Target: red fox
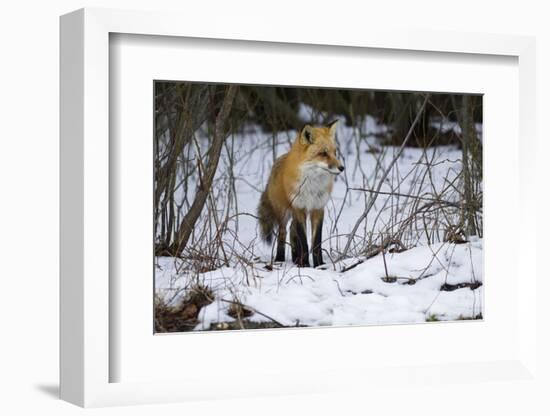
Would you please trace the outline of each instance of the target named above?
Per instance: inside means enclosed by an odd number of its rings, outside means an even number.
[[[278,158],[273,165],[266,189],[262,193],[258,210],[261,236],[265,242],[271,243],[276,225],[277,227],[277,248],[275,261],[285,261],[286,228],[288,221],[292,218],[290,233],[291,252],[293,262],[300,267],[309,267],[309,253],[306,234],[306,222],[308,214],[311,222],[313,265],[316,267],[323,264],[321,243],[324,208],[330,197],[335,177],[344,170],[344,165],[337,159],[335,135],[338,120],[336,120],[323,127],[303,126],[289,152]]]

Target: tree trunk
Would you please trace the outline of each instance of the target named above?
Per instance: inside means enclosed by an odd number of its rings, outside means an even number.
[[[474,107],[473,103],[474,97],[466,94],[462,96],[462,105],[460,121],[460,125],[462,132],[462,148],[463,154],[462,158],[463,164],[464,198],[464,230],[467,235],[476,235],[476,204],[477,204],[474,185],[476,170],[474,164],[474,157],[479,154],[479,148],[473,115]]]
[[[165,129],[157,133],[155,176],[155,188],[154,201],[156,209],[155,216],[155,225],[159,217],[164,218],[166,227],[162,228],[159,236],[155,228],[155,237],[159,238],[158,245],[164,249],[170,246],[174,232],[173,226],[175,210],[173,196],[177,173],[177,162],[184,149],[189,143],[198,126],[202,124],[207,116],[207,105],[209,101],[208,89],[207,85],[181,87],[177,85],[172,92],[170,98],[180,101],[182,107],[177,116],[171,116],[165,107],[163,109],[167,119]],[[165,145],[165,149],[162,156],[158,150],[159,143],[158,136],[167,132],[169,137]]]
[[[185,248],[196,223],[202,211],[211,188],[218,164],[223,145],[226,135],[225,126],[231,110],[238,87],[235,85],[231,85],[227,88],[221,108],[216,117],[213,142],[208,152],[208,162],[206,167],[200,176],[195,199],[188,212],[183,219],[179,226],[175,240],[170,250],[174,256],[180,256]]]

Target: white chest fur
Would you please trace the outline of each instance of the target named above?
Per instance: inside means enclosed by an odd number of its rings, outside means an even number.
[[[302,170],[302,175],[300,180],[292,195],[292,206],[299,209],[305,209],[308,211],[315,209],[320,209],[324,207],[330,198],[330,190],[334,180],[334,175],[318,166],[314,165],[306,165]]]

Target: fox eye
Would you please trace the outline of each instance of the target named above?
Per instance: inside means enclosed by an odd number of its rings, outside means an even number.
[[[323,151],[319,154],[324,157],[328,157],[328,153],[327,151]]]

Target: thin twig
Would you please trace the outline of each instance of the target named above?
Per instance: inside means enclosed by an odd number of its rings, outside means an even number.
[[[392,161],[384,172],[380,180],[376,189],[376,192],[380,192],[386,178],[399,158],[412,135],[414,129],[419,121],[429,99],[429,95],[426,95],[425,99],[412,124],[396,155],[394,157]],[[345,247],[340,259],[345,257],[351,245],[359,226],[367,216],[377,199],[378,193],[374,193],[366,207],[362,215],[358,219],[349,236]]]

